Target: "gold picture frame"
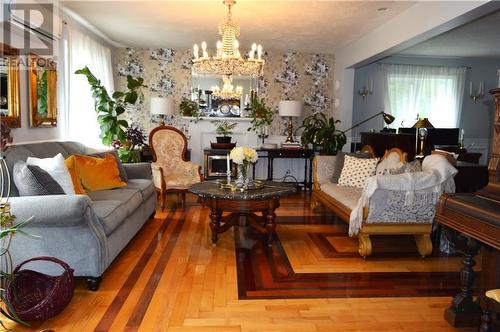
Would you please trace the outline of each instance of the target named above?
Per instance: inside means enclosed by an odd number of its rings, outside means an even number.
[[[30,127],[34,128],[53,127],[57,127],[57,63],[51,58],[40,57],[31,53],[28,58],[29,64],[29,72],[30,116]]]
[[[21,115],[20,92],[20,72],[19,67],[20,63],[19,50],[11,47],[8,45],[0,43],[2,50],[2,68],[6,75],[6,91],[2,91],[1,102],[5,102],[7,109],[1,109],[1,120],[10,128],[21,128]]]

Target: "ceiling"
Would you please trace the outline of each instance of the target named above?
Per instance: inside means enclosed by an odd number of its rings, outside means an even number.
[[[244,50],[248,49],[253,41],[261,43],[266,50],[292,51],[318,53],[331,53],[355,40],[412,6],[416,2],[408,1],[261,1],[239,0],[233,8],[233,17],[241,26],[240,46]],[[141,47],[145,48],[168,47],[176,49],[189,48],[205,39],[212,51],[218,38],[217,25],[224,17],[226,10],[221,0],[213,1],[81,1],[60,1],[62,5],[74,12],[115,42],[127,47]]]
[[[454,29],[435,37],[409,48],[399,53],[408,56],[458,57],[500,58],[500,10],[484,17]]]

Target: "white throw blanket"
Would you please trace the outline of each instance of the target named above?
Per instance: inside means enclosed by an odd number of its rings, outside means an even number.
[[[405,191],[405,205],[411,205],[415,197],[415,192],[423,193],[427,193],[426,197],[435,197],[433,202],[429,201],[429,204],[437,204],[436,199],[444,192],[455,192],[455,186],[453,178],[458,171],[448,162],[444,156],[438,155],[429,155],[424,160],[422,164],[422,172],[406,173],[395,175],[378,175],[370,177],[367,180],[361,196],[355,208],[350,214],[349,235],[352,236],[359,234],[363,220],[363,208],[369,204],[369,200],[377,189],[400,191]]]

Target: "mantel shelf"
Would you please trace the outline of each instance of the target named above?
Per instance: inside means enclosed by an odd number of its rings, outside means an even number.
[[[200,117],[199,120],[215,121],[220,120],[226,121],[243,122],[249,122],[253,119],[249,117]],[[194,117],[190,117],[182,116],[182,119],[185,120],[191,121],[192,120],[196,120],[196,118]]]

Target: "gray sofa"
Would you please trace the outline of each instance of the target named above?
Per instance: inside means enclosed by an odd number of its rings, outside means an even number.
[[[151,177],[151,167],[147,162],[137,164],[123,164],[127,178],[127,186],[117,189],[92,192],[87,195],[20,196],[13,182],[10,201],[12,213],[19,219],[33,217],[32,221],[25,227],[25,231],[38,237],[30,237],[20,234],[14,235],[10,249],[14,266],[27,259],[37,256],[54,256],[68,263],[74,270],[74,275],[87,278],[89,289],[97,291],[102,275],[121,251],[154,213],[156,206],[156,193]],[[76,142],[46,142],[11,146],[5,154],[10,172],[17,161],[25,161],[28,156],[43,158],[52,157],[60,153],[66,158],[73,154],[88,154],[96,152]],[[37,269],[47,273],[53,273],[54,267],[38,264]]]

